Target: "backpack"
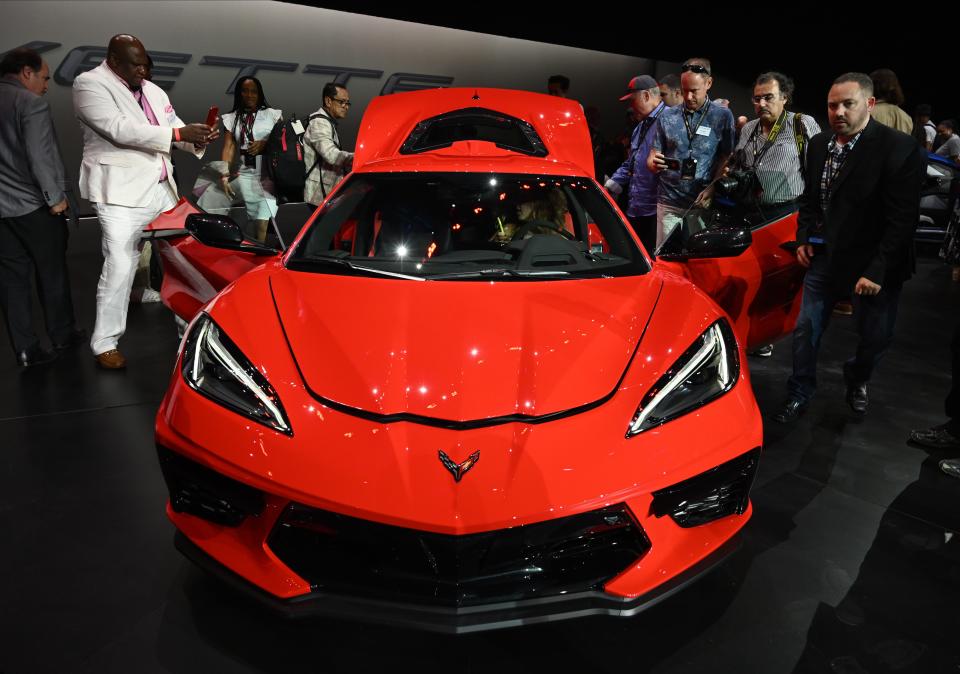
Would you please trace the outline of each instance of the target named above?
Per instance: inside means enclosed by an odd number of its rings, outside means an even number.
[[[264,151],[266,172],[273,183],[278,203],[302,201],[306,175],[302,139],[305,129],[294,114],[289,120],[280,119],[270,132]]]

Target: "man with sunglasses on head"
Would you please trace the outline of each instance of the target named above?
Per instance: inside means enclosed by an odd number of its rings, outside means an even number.
[[[329,83],[324,86],[322,96],[323,106],[310,116],[308,126],[304,135],[304,161],[307,171],[304,192],[304,201],[312,205],[319,205],[351,169],[354,153],[345,151],[341,147],[337,129],[337,122],[346,117],[351,105],[350,96],[346,87],[333,83]]]
[[[733,151],[735,139],[735,125],[733,115],[728,108],[712,103],[707,94],[713,83],[709,60],[702,58],[687,59],[681,68],[682,105],[666,109],[659,115],[647,163],[648,168],[658,174],[657,234],[656,246],[658,250],[679,222],[679,218],[696,204],[708,205],[713,192],[712,181],[721,174],[727,159]]]

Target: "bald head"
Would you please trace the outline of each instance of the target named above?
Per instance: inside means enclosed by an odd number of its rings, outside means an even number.
[[[110,68],[132,88],[139,88],[147,76],[149,65],[149,58],[143,45],[139,39],[131,35],[125,34],[118,34],[111,38],[108,46],[107,61]]]

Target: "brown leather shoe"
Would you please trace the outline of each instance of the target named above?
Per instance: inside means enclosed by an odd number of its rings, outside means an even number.
[[[119,350],[113,349],[95,356],[95,359],[100,366],[106,369],[110,369],[114,370],[118,369],[122,369],[126,367],[126,360]]]
[[[849,316],[853,314],[853,307],[851,302],[847,301],[837,301],[832,311],[834,315]]]

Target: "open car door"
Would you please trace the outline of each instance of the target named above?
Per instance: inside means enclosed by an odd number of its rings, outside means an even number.
[[[708,294],[730,315],[739,338],[745,343],[748,350],[770,343],[793,331],[799,311],[804,270],[798,263],[794,252],[797,223],[797,211],[772,215],[763,213],[760,208],[746,209],[719,204],[708,210],[698,209],[687,214],[668,238],[659,252],[657,263],[689,279]],[[740,231],[750,243],[741,251],[718,252],[718,256],[709,256],[709,250],[691,251],[690,245],[695,235],[726,229]]]
[[[235,226],[247,225],[247,229],[252,229],[254,225],[247,216],[247,200],[273,198],[264,192],[255,189],[252,197],[249,189],[244,192],[237,186],[234,195],[228,195],[219,184],[222,162],[212,162],[203,168],[198,178],[190,200],[182,197],[174,208],[162,214],[146,228],[144,236],[152,241],[153,252],[160,260],[162,269],[161,300],[180,318],[189,322],[203,306],[234,280],[270,258],[252,239],[249,246],[237,246],[233,249],[205,245],[186,229],[188,217],[195,214],[207,213],[236,219]],[[263,213],[277,213],[276,203],[264,205],[261,200],[256,206]],[[291,204],[302,223],[307,212],[302,204]],[[280,239],[278,230],[275,235],[268,234],[268,242]],[[279,246],[275,246],[274,254],[280,254],[281,240]]]

